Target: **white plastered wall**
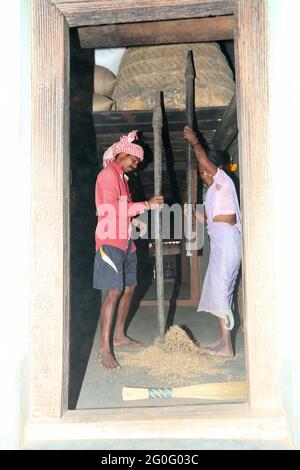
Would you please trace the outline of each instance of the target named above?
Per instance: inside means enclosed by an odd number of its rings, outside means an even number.
[[[300,350],[299,346],[300,316],[299,294],[300,286],[300,224],[299,219],[300,185],[299,177],[300,163],[300,151],[298,142],[299,130],[299,114],[300,98],[299,75],[300,71],[299,50],[299,28],[300,2],[296,0],[269,0],[270,30],[271,39],[270,44],[270,104],[271,108],[270,135],[271,153],[273,161],[272,174],[274,187],[273,194],[277,211],[277,229],[274,235],[277,255],[276,262],[276,275],[277,285],[276,294],[280,326],[279,330],[280,354],[282,370],[282,391],[284,407],[287,413],[290,432],[295,446],[300,449]]]
[[[0,391],[0,448],[5,449],[19,448],[22,438],[22,430],[27,412],[28,396],[29,367],[28,363],[29,285],[28,277],[30,258],[29,248],[30,244],[30,157],[31,126],[30,77],[30,0],[13,0],[1,7],[2,16],[10,19],[3,22],[0,30],[1,60],[2,64],[0,78],[1,88],[1,178],[0,191],[2,223],[0,233],[1,261],[1,284],[0,307],[1,320],[0,337],[1,384]]]

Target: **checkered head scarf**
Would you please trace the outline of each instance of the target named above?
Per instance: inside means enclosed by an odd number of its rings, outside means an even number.
[[[103,166],[104,168],[108,165],[115,160],[116,156],[120,153],[125,153],[136,156],[138,158],[142,161],[144,157],[144,153],[143,148],[139,145],[133,142],[138,140],[137,130],[133,130],[127,135],[120,137],[120,140],[112,145],[104,152],[103,157]]]

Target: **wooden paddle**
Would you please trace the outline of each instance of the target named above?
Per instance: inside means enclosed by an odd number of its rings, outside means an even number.
[[[193,167],[192,161],[193,157],[193,150],[190,142],[186,140],[187,166],[187,178],[186,182],[187,200],[186,200],[188,209],[187,214],[186,239],[186,257],[192,257],[192,224],[193,216],[192,214],[193,190],[192,171]],[[193,128],[194,104],[194,90],[195,72],[193,62],[193,54],[191,49],[187,55],[187,59],[185,75],[186,81],[186,124]]]
[[[137,400],[154,398],[155,399],[178,398],[189,398],[221,401],[228,400],[239,401],[246,400],[247,396],[247,389],[246,382],[242,381],[237,381],[235,382],[230,382],[210,383],[200,384],[182,387],[170,388],[145,388],[123,387],[122,392],[122,396],[124,401],[133,400]]]

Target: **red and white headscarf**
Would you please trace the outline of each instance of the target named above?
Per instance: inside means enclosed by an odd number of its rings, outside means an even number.
[[[108,165],[115,160],[116,156],[120,153],[127,153],[135,156],[142,161],[144,157],[144,152],[142,147],[138,145],[133,143],[135,139],[138,141],[137,130],[133,130],[126,136],[122,136],[119,141],[110,146],[104,153],[103,158],[103,166],[104,168]]]

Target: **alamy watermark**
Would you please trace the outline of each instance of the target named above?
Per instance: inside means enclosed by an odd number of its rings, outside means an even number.
[[[140,225],[142,225],[145,232],[141,237],[142,239],[157,240],[159,237],[159,229],[161,230],[161,240],[183,240],[186,244],[186,249],[193,251],[203,249],[204,239],[204,204],[184,204],[184,207],[177,203],[170,206],[165,204],[159,208],[144,212],[137,217],[134,212],[135,208],[135,203],[128,205],[127,198],[122,198],[115,204],[100,204],[97,209],[98,223],[96,231],[98,236],[101,240],[110,239],[117,239],[122,240],[130,238],[135,240],[141,236]]]

